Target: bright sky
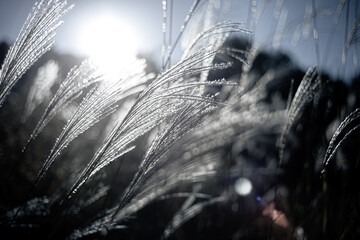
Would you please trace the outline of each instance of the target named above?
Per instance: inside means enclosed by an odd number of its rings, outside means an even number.
[[[100,21],[107,21],[104,16],[115,17],[121,29],[129,30],[119,30],[120,34],[116,35],[112,41],[122,42],[129,47],[118,51],[129,52],[139,51],[153,58],[160,66],[162,37],[161,27],[162,23],[162,0],[137,0],[133,1],[125,0],[68,0],[69,4],[75,2],[75,7],[64,19],[65,23],[58,31],[56,49],[61,52],[85,55],[94,42],[83,40],[91,37],[91,30],[95,30]],[[258,21],[257,27],[254,31],[253,37],[257,45],[267,48],[277,48],[290,54],[298,65],[305,67],[314,66],[317,62],[311,16],[307,10],[311,9],[312,0],[301,1],[261,0],[256,1],[238,0],[232,0],[232,5],[224,16],[217,16],[219,21],[228,20],[250,23],[251,19],[247,17],[249,10],[249,3],[256,2],[258,8],[264,4],[264,9]],[[348,29],[345,28],[346,16],[346,6],[340,16],[338,25],[333,33],[331,31],[336,10],[339,0],[315,0],[318,16],[317,20],[320,58],[320,64],[335,77],[340,77],[342,73],[342,54],[345,38],[345,32],[351,33],[355,17],[360,8],[356,9],[356,1],[350,1]],[[35,1],[31,0],[0,0],[0,40],[14,41],[27,15]],[[177,34],[184,19],[194,0],[174,0],[173,23],[173,40]],[[356,48],[350,48],[346,60],[345,76],[348,79],[355,74],[355,69],[359,69],[359,43]],[[275,10],[281,1],[285,3],[279,15]],[[174,56],[176,61],[182,55],[179,47]],[[326,49],[328,38],[334,39],[330,48]],[[103,32],[109,31],[116,32],[115,25],[110,29],[102,29]],[[296,29],[302,29],[301,35],[296,35]],[[280,39],[274,39],[275,32],[283,32],[277,35]],[[305,16],[309,16],[310,21],[307,22]],[[121,32],[127,32],[126,36],[122,36]],[[100,37],[97,41],[105,41]]]
[[[56,42],[55,49],[63,53],[68,53],[80,55],[88,55],[86,47],[90,47],[96,43],[83,40],[87,37],[95,37],[97,41],[105,40],[93,34],[99,30],[97,27],[101,22],[108,21],[112,18],[115,22],[111,25],[109,29],[101,29],[101,33],[113,31],[116,35],[112,42],[121,40],[123,43],[136,44],[125,51],[134,51],[130,48],[137,48],[135,50],[150,56],[156,61],[160,61],[161,57],[162,35],[162,8],[161,1],[155,0],[138,0],[134,1],[122,0],[68,0],[69,4],[75,3],[75,7],[62,19],[66,22],[57,30]],[[10,42],[14,41],[30,10],[36,0],[0,0],[0,41],[3,40]],[[180,2],[175,0],[174,7],[175,8],[173,22],[174,27],[173,33],[178,32],[184,19],[193,2],[192,0],[183,0]],[[182,50],[178,49],[175,53],[175,57],[180,58]],[[124,27],[127,33],[125,36],[119,36],[118,32],[123,32]],[[115,26],[116,23],[120,23],[120,27]]]

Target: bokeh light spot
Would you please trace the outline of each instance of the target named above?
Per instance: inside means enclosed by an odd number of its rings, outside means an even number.
[[[235,191],[236,191],[238,195],[242,196],[246,196],[246,195],[250,194],[250,193],[252,189],[252,184],[250,180],[246,178],[239,178],[235,183]]]

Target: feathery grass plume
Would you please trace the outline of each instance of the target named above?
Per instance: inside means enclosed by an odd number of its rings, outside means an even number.
[[[100,81],[99,86],[93,86],[87,94],[80,104],[76,111],[68,121],[60,135],[57,139],[50,153],[45,161],[34,182],[35,186],[49,168],[58,155],[59,156],[64,148],[77,137],[102,119],[113,113],[118,106],[117,103],[123,98],[128,96],[127,91],[131,91],[139,85],[143,84],[148,78],[145,73],[145,63],[142,59],[138,61],[133,64],[137,67],[133,67],[128,71],[123,71],[123,75],[119,80],[115,81],[111,79]]]
[[[185,158],[193,158],[200,157],[201,155],[223,150],[225,146],[229,145],[236,139],[243,139],[250,132],[257,131],[261,132],[265,128],[271,129],[275,127],[279,128],[283,121],[285,112],[280,110],[271,112],[268,107],[264,106],[260,103],[255,106],[240,103],[238,104],[234,104],[221,109],[207,118],[202,125],[186,137],[182,139],[180,144],[176,145],[180,152],[183,153]]]
[[[135,174],[133,179],[126,191],[123,197],[121,205],[126,203],[131,198],[142,183],[146,181],[147,175],[152,174],[151,172],[159,170],[164,163],[160,160],[166,155],[173,145],[187,133],[198,126],[206,115],[210,114],[217,107],[224,104],[220,102],[202,102],[186,101],[186,99],[176,111],[167,123],[163,129],[159,131],[145,155],[138,168],[138,170]],[[196,88],[199,86],[236,86],[236,84],[232,82],[227,82],[224,80],[218,80],[201,84],[197,82],[192,82],[183,85],[178,89],[182,91],[187,91],[187,94],[193,94],[197,91],[200,97],[202,88]],[[175,91],[179,86],[174,87],[170,87]]]
[[[167,147],[163,146],[164,151],[160,149],[162,141],[159,141],[160,146],[153,145],[149,148],[159,149],[160,153],[159,160],[153,161],[143,171],[144,181],[137,181],[142,184],[131,183],[135,186],[130,191],[134,194],[126,194],[120,205],[109,210],[102,215],[89,226],[81,230],[76,230],[71,237],[75,239],[104,230],[110,230],[122,226],[122,222],[131,215],[176,187],[188,183],[192,183],[204,181],[210,177],[216,177],[219,170],[222,164],[222,154],[219,153],[229,144],[233,141],[234,136],[241,138],[241,136],[251,130],[257,130],[261,132],[263,128],[272,127],[277,127],[279,134],[284,117],[284,111],[268,112],[269,108],[260,107],[248,109],[245,104],[243,109],[241,103],[237,103],[239,106],[228,106],[218,109],[215,114],[208,115],[206,121],[197,128],[184,136],[176,143],[171,146],[169,150],[163,153]],[[202,209],[201,204],[194,206],[194,214]],[[167,142],[173,138],[166,134],[162,135],[160,134],[157,139],[164,139],[160,136],[169,137],[169,140],[164,140]],[[209,204],[213,201],[221,201],[224,199],[220,197],[209,200]],[[151,157],[151,154],[156,154],[151,149],[145,157]],[[179,133],[175,129],[173,134]],[[190,210],[189,216],[193,215]],[[154,144],[159,140],[155,139]],[[144,160],[143,162],[148,163],[148,161]],[[204,202],[204,206],[208,204]]]
[[[230,33],[241,32],[248,34],[252,32],[243,28],[244,24],[242,23],[237,23],[228,21],[220,22],[225,20],[220,18],[224,15],[225,17],[229,10],[229,6],[231,5],[230,1],[210,0],[212,1],[207,1],[202,5],[200,10],[197,13],[188,29],[188,36],[184,35],[183,44],[186,48],[183,58],[184,58],[201,48],[207,46],[212,50],[218,50],[224,42],[224,40],[228,37]],[[207,73],[203,71],[200,81],[205,81],[207,77]],[[208,59],[202,64],[206,65],[210,64],[214,59]],[[197,7],[200,1],[194,1],[193,7]],[[186,19],[187,19],[193,15],[193,11],[191,11]]]
[[[250,34],[252,32],[240,27],[244,25],[242,23],[226,22],[222,22],[210,27],[199,34],[197,36],[190,44],[184,53],[182,59],[186,58],[190,55],[199,50],[205,47],[209,49],[209,51],[214,51],[219,49],[228,35],[231,33],[242,32]],[[204,60],[202,64],[205,66],[213,62],[214,57]],[[205,81],[209,72],[202,72],[200,81]],[[220,50],[226,54],[230,54],[235,55],[230,51],[234,51],[230,49]],[[242,62],[246,62],[245,60],[241,59]]]
[[[79,67],[75,66],[69,71],[64,81],[60,85],[58,89],[48,105],[27,141],[26,145],[23,147],[22,152],[24,154],[32,142],[44,128],[55,116],[57,114],[69,105],[73,101],[79,97],[87,87],[91,86],[96,83],[103,79],[103,74],[99,71],[97,66],[89,59],[82,62],[82,63]],[[8,177],[8,180],[13,173],[16,165],[20,162],[21,158],[18,159]]]
[[[135,140],[163,122],[170,117],[177,113],[177,111],[183,107],[185,101],[197,102],[198,101],[203,102],[216,103],[213,99],[200,95],[200,93],[193,90],[209,83],[198,83],[191,81],[191,77],[204,71],[208,71],[211,69],[222,69],[228,65],[206,66],[198,66],[204,59],[213,57],[217,52],[207,51],[203,49],[186,59],[180,62],[170,69],[155,79],[140,95],[128,113],[122,121],[117,123],[102,145],[95,154],[71,190],[70,194],[76,191],[85,181],[102,168],[112,161],[134,148],[133,146],[128,146]],[[192,89],[189,94],[188,89]],[[185,82],[189,78],[189,82]]]
[[[318,94],[320,84],[320,80],[316,68],[309,68],[302,80],[289,107],[287,111],[287,117],[280,137],[279,148],[279,164],[282,165],[284,151],[287,139],[289,133],[291,128],[307,104],[311,102],[314,98],[316,94]]]
[[[230,110],[221,109],[215,116],[211,115],[208,120],[198,129],[181,139],[179,143],[173,146],[166,158],[158,171],[151,171],[151,175],[138,187],[137,192],[129,202],[121,207],[115,207],[107,211],[101,215],[89,226],[77,230],[71,235],[70,239],[77,239],[100,231],[116,229],[120,226],[124,227],[121,223],[134,213],[138,211],[156,199],[159,199],[172,189],[183,184],[201,182],[211,177],[216,177],[222,164],[222,154],[220,154],[224,147],[232,142],[234,136],[238,135],[241,139],[242,134],[246,133],[249,126],[261,132],[260,127],[271,126],[278,126],[279,133],[284,114],[280,113],[265,113],[260,117],[252,115],[246,111],[234,117],[231,115],[225,120],[223,114]],[[203,206],[220,201],[224,201],[224,197],[215,197],[205,202]],[[203,208],[201,203],[189,211],[189,218],[192,214],[193,210],[195,215]],[[260,113],[258,108],[254,113]],[[236,112],[229,112],[236,115]]]
[[[185,58],[197,51],[205,46],[207,46],[211,45],[210,49],[215,50],[213,49],[218,49],[223,42],[223,41],[227,36],[227,35],[231,33],[242,32],[249,34],[252,32],[241,27],[245,24],[241,23],[237,23],[226,21],[228,22],[222,22],[210,27],[209,29],[206,29],[198,34],[194,40],[190,43],[188,48],[186,49],[184,55],[183,53],[183,58]],[[217,44],[215,44],[210,40],[213,39],[218,39]]]
[[[212,105],[219,103],[209,98],[202,96],[201,87],[205,85],[234,85],[223,81],[218,81],[201,83],[194,81],[192,76],[198,74],[202,71],[206,71],[220,67],[216,66],[199,67],[197,64],[201,64],[204,57],[212,57],[217,52],[211,52],[210,56],[203,50],[183,61],[166,72],[157,79],[140,95],[139,99],[147,97],[143,103],[143,105],[154,99],[151,105],[151,112],[144,116],[147,116],[153,112],[167,114],[163,116],[157,114],[154,123],[152,123],[152,128],[166,119],[170,119],[163,131],[159,133],[153,142],[140,165],[138,171],[135,175],[132,182],[124,193],[122,201],[115,210],[107,211],[114,216],[109,217],[106,213],[104,217],[96,221],[90,226],[82,230],[74,232],[74,237],[84,234],[90,234],[97,231],[98,227],[110,229],[130,214],[142,208],[160,196],[182,183],[199,181],[214,173],[213,169],[216,164],[209,158],[204,157],[200,160],[194,163],[190,162],[188,158],[183,161],[160,161],[162,159],[177,140],[197,125],[201,120],[211,109]],[[98,166],[103,167],[98,163],[94,162],[84,172],[72,189],[70,193],[75,192],[91,175],[97,171]],[[137,101],[121,124],[124,125],[128,119],[132,118],[139,127],[146,122],[139,124],[137,122],[145,117],[135,115],[131,112],[142,106]],[[176,82],[173,85],[166,87],[171,80]],[[189,82],[182,82],[186,77],[190,77]],[[145,112],[149,107],[139,109]],[[122,131],[119,126],[117,131]],[[172,169],[178,169],[175,173]],[[158,171],[160,167],[162,170]]]
[[[183,58],[187,56],[193,52],[205,46],[209,46],[213,50],[218,49],[223,43],[226,38],[231,33],[238,32],[242,32],[248,34],[252,32],[243,28],[244,24],[242,23],[236,23],[228,21],[222,22],[225,20],[221,18],[228,13],[231,2],[232,1],[211,0],[209,1],[203,2],[203,4],[197,13],[193,18],[191,25],[189,25],[188,31],[183,40],[183,46],[186,46],[186,50],[183,56]],[[206,75],[206,74],[202,76],[202,80],[206,80]],[[194,2],[194,6],[201,5],[197,2]],[[210,58],[204,65],[211,63]]]
[[[157,134],[145,156],[139,165],[138,170],[135,174],[133,179],[126,191],[123,197],[120,205],[126,204],[134,195],[139,187],[144,184],[148,176],[161,169],[161,166],[165,164],[162,158],[182,136],[196,127],[201,121],[211,110],[211,103],[204,102],[183,102],[184,107],[181,109],[171,118],[162,131]]]
[[[23,150],[24,152],[32,140],[36,138],[37,136],[43,129],[54,117],[74,100],[82,94],[83,90],[92,85],[98,82],[103,79],[102,74],[98,71],[98,67],[90,60],[86,60],[78,67],[76,66],[70,70],[65,79],[61,84],[59,88],[56,92],[33,131],[28,141],[27,145]]]
[[[229,99],[237,100],[231,104],[219,109],[209,116],[208,116],[203,124],[188,136],[182,137],[180,143],[176,144],[176,151],[173,151],[171,157],[165,155],[164,157],[171,161],[180,161],[181,158],[192,159],[214,152],[221,149],[225,146],[233,141],[233,137],[254,129],[261,129],[264,127],[281,126],[284,114],[282,110],[270,112],[269,108],[259,103],[261,99],[261,94],[256,94],[257,97],[252,97],[249,95],[260,92],[259,88],[263,88],[267,82],[273,78],[268,77],[264,77],[264,79],[259,81],[260,85],[254,85],[253,88],[246,92],[239,94],[234,90],[232,90],[232,97]],[[157,160],[153,163],[159,164],[157,170],[161,169],[162,165],[158,163],[166,162]],[[180,156],[175,154],[174,152],[180,153]],[[155,148],[157,153],[160,148]]]
[[[323,165],[321,173],[323,174],[326,172],[326,168],[329,163],[333,157],[334,157],[337,150],[343,143],[354,131],[360,127],[360,108],[358,108],[347,116],[340,124],[338,128],[337,128],[330,141],[328,148],[327,148],[323,162]]]
[[[34,5],[23,26],[13,46],[9,49],[2,66],[0,73],[0,108],[10,92],[12,88],[19,79],[25,72],[35,61],[52,47],[54,43],[53,39],[55,35],[56,30],[63,22],[59,20],[65,13],[71,9],[73,5],[65,9],[67,2],[59,2],[55,0],[42,1]]]
[[[273,78],[267,77],[258,85],[253,85],[253,91],[242,92],[240,100],[222,108],[215,114],[211,114],[200,127],[190,134],[185,134],[202,122],[202,118],[206,116],[207,108],[217,102],[211,102],[208,107],[204,101],[193,102],[188,98],[182,99],[182,104],[177,107],[163,131],[157,135],[145,156],[132,182],[124,193],[122,200],[118,206],[106,212],[89,226],[75,232],[72,237],[76,238],[103,230],[109,230],[120,225],[123,220],[133,213],[137,211],[181,184],[201,181],[215,175],[221,164],[221,156],[218,152],[233,141],[233,136],[246,133],[248,128],[261,130],[269,126],[277,126],[279,131],[284,118],[284,111],[269,112],[269,108],[259,104],[261,97],[249,97],[255,90],[260,93],[260,88]],[[194,87],[200,84],[191,82],[167,87],[175,93],[191,90],[190,93],[194,93]],[[231,94],[240,95],[234,89]],[[198,117],[192,111],[201,113]],[[84,173],[84,177],[92,173]],[[170,69],[165,74],[174,70]],[[207,85],[212,83],[201,83]],[[187,105],[185,100],[189,101]],[[240,99],[234,97],[232,99]]]
[[[44,99],[49,99],[51,96],[51,91],[50,89],[57,80],[58,78],[59,67],[58,63],[53,60],[49,60],[46,64],[38,69],[37,74],[34,79],[34,81],[28,93],[28,94],[22,121],[24,122],[30,116],[34,109],[44,101]]]

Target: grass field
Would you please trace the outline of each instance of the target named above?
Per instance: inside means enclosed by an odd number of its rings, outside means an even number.
[[[317,0],[309,1],[304,19],[294,24],[286,20],[289,13],[285,1],[252,1],[248,9],[248,21],[240,24],[232,19],[218,21],[217,15],[226,16],[226,11],[235,11],[229,1],[194,1],[178,35],[170,37],[172,1],[157,2],[163,9],[163,42],[161,63],[157,64],[144,57],[110,58],[105,67],[93,58],[86,59],[60,54],[52,50],[55,34],[65,14],[70,14],[73,7],[62,1],[40,1],[31,11],[15,42],[11,46],[1,43],[0,102],[0,228],[4,238],[51,239],[358,239],[360,235],[359,146],[360,90],[357,59],[359,46],[358,35],[359,22],[357,1],[342,1],[317,7]],[[272,4],[277,24],[268,46],[258,43],[255,32],[265,27],[261,17]],[[335,36],[333,46],[320,35],[323,15],[330,16],[330,33],[337,35],[333,29],[344,29],[340,49]],[[288,29],[293,29],[292,41],[298,35],[297,44],[304,47],[304,60],[283,51],[281,43],[286,46]],[[173,50],[182,42],[187,44],[181,60],[174,62]],[[314,60],[307,64],[307,51],[312,51]],[[106,66],[115,64],[115,71],[110,73]],[[342,57],[323,61],[336,53]],[[312,50],[308,50],[306,42],[311,42]],[[337,69],[337,76],[331,68]]]

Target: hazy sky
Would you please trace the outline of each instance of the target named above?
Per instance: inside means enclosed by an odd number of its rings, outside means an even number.
[[[100,15],[108,13],[117,15],[130,26],[134,29],[139,39],[139,46],[141,51],[160,59],[161,57],[162,35],[162,6],[160,0],[68,0],[69,4],[75,3],[75,7],[62,19],[66,22],[57,30],[56,44],[55,48],[63,53],[82,54],[79,50],[77,39],[82,27],[85,26],[95,18]],[[0,0],[0,40],[4,40],[11,42],[15,39],[31,8],[36,1],[34,0]],[[181,0],[174,3],[175,8],[173,21],[174,27],[174,32],[178,32],[184,19],[194,0]],[[180,55],[180,51],[177,51],[177,55]]]
[[[313,35],[313,22],[311,18],[311,0],[300,1],[296,0],[260,0],[256,1],[232,0],[228,12],[222,16],[217,16],[219,21],[231,20],[250,24],[251,18],[247,17],[249,10],[249,3],[256,3],[256,8],[259,9],[264,6],[256,27],[246,26],[254,30],[253,39],[258,46],[270,49],[274,47],[287,52],[293,57],[296,63],[304,67],[313,66],[317,63],[315,52],[315,47]],[[76,40],[81,28],[102,13],[110,12],[117,15],[130,26],[134,29],[139,40],[140,51],[152,56],[154,60],[160,62],[162,37],[161,27],[162,21],[162,7],[161,0],[68,0],[69,4],[75,2],[75,8],[64,17],[65,24],[58,30],[56,49],[64,53],[82,54],[79,50],[78,44]],[[343,10],[334,32],[331,31],[339,0],[316,0],[317,19],[320,51],[320,62],[323,67],[334,76],[338,77],[342,75],[342,60],[341,56],[345,40],[346,6]],[[17,35],[35,0],[0,0],[0,40],[13,41]],[[185,17],[193,2],[192,0],[174,0],[173,20],[174,24],[173,30],[175,38]],[[349,78],[357,71],[359,64],[357,58],[359,46],[350,48],[348,53],[345,76]],[[350,2],[347,34],[350,34],[353,26],[355,17],[359,9],[355,0]],[[274,38],[275,32],[282,32],[279,42]],[[282,2],[284,2],[279,15],[275,10]],[[176,50],[175,59],[179,58],[181,54],[181,49]],[[332,43],[330,48],[326,49],[327,43],[331,37]],[[200,1],[205,4],[208,1]]]

